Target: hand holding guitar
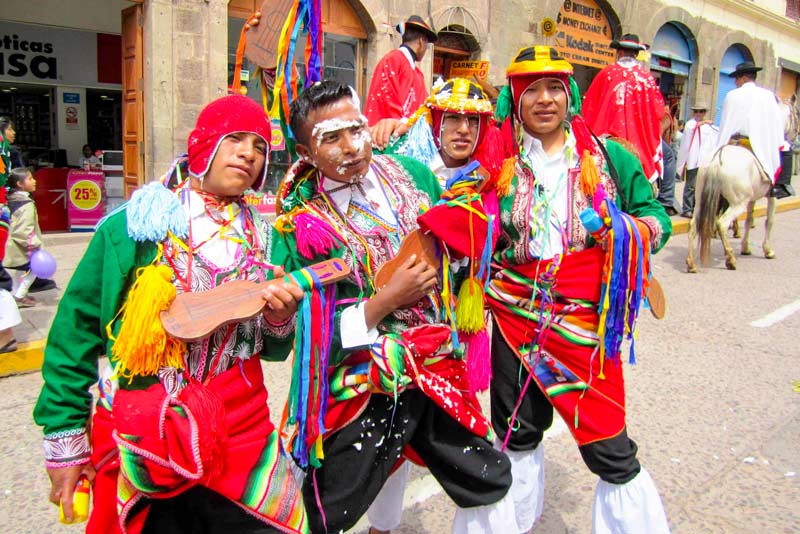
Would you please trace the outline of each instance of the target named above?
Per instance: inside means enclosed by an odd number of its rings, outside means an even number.
[[[264,289],[262,289],[262,296],[265,302],[263,313],[265,319],[272,324],[281,324],[286,322],[297,310],[298,302],[302,300],[305,292],[297,285],[284,279],[285,271],[280,267],[276,267],[274,273],[275,279],[264,284]]]

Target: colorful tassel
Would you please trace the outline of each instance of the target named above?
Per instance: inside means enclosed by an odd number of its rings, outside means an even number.
[[[510,85],[505,85],[501,90],[498,96],[495,108],[495,120],[500,123],[504,122],[511,114],[513,106],[513,101]]]
[[[459,330],[469,334],[473,334],[485,328],[485,320],[483,310],[484,305],[483,294],[483,284],[476,277],[469,277],[462,282],[458,296],[458,302],[456,308],[456,320]]]
[[[475,153],[475,157],[488,172],[493,177],[497,176],[500,172],[506,157],[507,157],[505,143],[501,129],[497,124],[490,124],[483,139]]]
[[[159,242],[164,240],[169,232],[183,239],[188,236],[188,220],[177,196],[158,181],[153,181],[134,192],[126,208],[128,235],[137,242]]]
[[[335,231],[327,222],[320,218],[316,217],[304,210],[301,210],[293,216],[293,222],[295,230],[296,240],[298,250],[302,256],[308,259],[312,259],[316,256],[328,256],[330,252],[335,246]]]
[[[130,379],[134,376],[155,376],[161,367],[183,368],[184,343],[168,336],[161,325],[160,312],[166,310],[175,298],[177,288],[171,283],[172,273],[170,268],[164,265],[149,265],[138,270],[136,280],[128,294],[128,298],[120,311],[122,318],[121,328],[116,338],[112,347],[112,360],[118,362],[117,375]]]
[[[492,376],[489,338],[487,330],[485,328],[472,335],[466,335],[464,341],[467,347],[466,359],[469,388],[471,394],[476,394],[489,388]]]
[[[335,303],[335,284],[323,288],[321,280],[311,269],[307,268],[286,277],[302,288],[306,293],[298,308],[292,377],[286,411],[286,422],[296,426],[296,434],[290,445],[291,452],[301,467],[320,467],[323,458],[322,439],[325,432],[324,422],[329,394],[328,369],[329,352],[333,335],[333,322]]]
[[[504,197],[509,195],[515,173],[516,159],[515,157],[510,157],[505,160],[495,183],[497,192],[500,197]]]
[[[600,182],[600,178],[596,163],[591,153],[587,148],[583,152],[581,159],[580,172],[580,184],[582,192],[589,197],[593,196]]]

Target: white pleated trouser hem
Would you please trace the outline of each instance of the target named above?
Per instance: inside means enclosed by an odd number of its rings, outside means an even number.
[[[596,488],[593,510],[593,534],[669,534],[670,530],[660,496],[649,473],[642,467],[638,475],[626,484],[614,484],[600,480]]]
[[[455,513],[451,530],[452,534],[506,534],[514,532],[517,527],[515,519],[514,500],[510,490],[500,501],[492,504],[468,508],[457,508]]]
[[[0,289],[0,330],[5,330],[21,324],[21,318],[19,310],[13,296],[8,291]]]
[[[544,501],[545,481],[544,444],[540,443],[533,451],[513,451],[508,449],[505,451],[511,463],[512,483],[510,492],[514,500],[515,514],[517,526],[516,532],[523,534],[529,532],[542,515]],[[503,442],[495,441],[495,448],[500,449]]]
[[[370,525],[378,530],[390,531],[400,526],[402,516],[405,490],[411,471],[411,465],[410,461],[404,461],[398,469],[394,471],[386,481],[368,510],[367,515]]]

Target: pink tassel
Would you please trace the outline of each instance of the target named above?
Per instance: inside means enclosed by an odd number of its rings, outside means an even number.
[[[328,256],[335,244],[334,236],[335,232],[327,222],[302,211],[293,216],[295,230],[297,247],[302,256],[308,259],[312,259],[317,255]]]
[[[476,333],[466,336],[467,352],[466,356],[467,364],[467,374],[470,391],[471,394],[476,394],[489,388],[492,375],[491,366],[491,358],[488,331],[484,328]]]

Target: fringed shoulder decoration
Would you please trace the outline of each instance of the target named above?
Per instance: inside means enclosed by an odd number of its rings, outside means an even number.
[[[161,323],[160,313],[168,309],[176,295],[176,289],[172,282],[173,271],[159,262],[164,250],[159,242],[158,253],[152,264],[137,270],[135,282],[128,292],[127,299],[117,315],[122,315],[120,330],[115,338],[112,333],[112,326],[117,316],[106,327],[107,335],[113,342],[111,360],[118,362],[116,375],[130,379],[135,376],[155,376],[160,368],[165,367],[183,368],[184,343],[167,335]]]
[[[178,197],[158,181],[148,183],[148,184],[134,192],[126,207],[128,235],[137,242],[162,242],[170,232],[179,237],[184,238],[188,237],[188,220],[184,212]]]
[[[430,122],[430,111],[421,119],[416,121],[403,138],[402,142],[402,146],[397,153],[407,156],[420,162],[429,167],[430,162],[440,153],[435,143]]]

